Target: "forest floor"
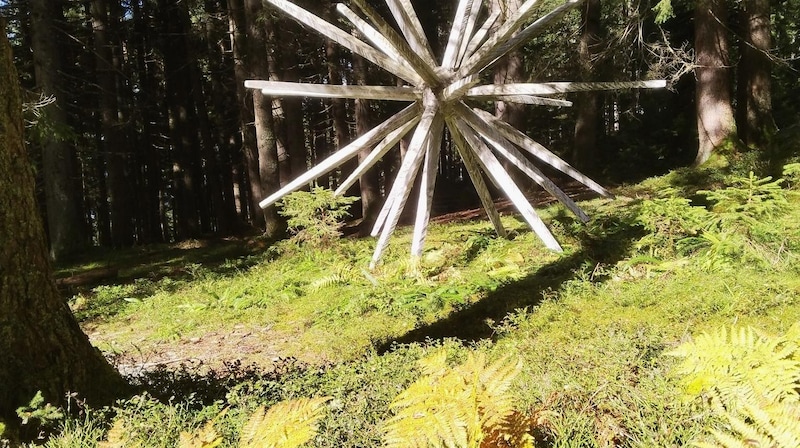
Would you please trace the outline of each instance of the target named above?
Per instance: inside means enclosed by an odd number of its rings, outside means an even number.
[[[508,209],[501,217],[511,236],[500,240],[478,211],[459,211],[433,219],[423,258],[409,261],[410,229],[400,228],[376,270],[367,270],[375,241],[349,236],[324,247],[309,247],[290,240],[272,243],[257,237],[141,247],[123,251],[93,253],[56,269],[61,287],[82,327],[93,341],[120,370],[147,392],[115,406],[116,419],[136,429],[128,435],[133,446],[173,447],[181,431],[199,427],[212,418],[225,436],[223,446],[236,446],[237,435],[253,409],[292,397],[333,396],[312,445],[323,447],[379,446],[390,401],[421,375],[417,361],[444,349],[453,363],[477,352],[491,359],[517,358],[522,368],[512,387],[515,405],[530,417],[537,446],[687,446],[721,420],[700,401],[687,400],[673,351],[704,332],[751,327],[765,335],[783,335],[800,319],[800,182],[793,178],[780,187],[747,175],[704,176],[698,184],[696,174],[676,173],[615,189],[616,199],[585,199],[579,204],[593,219],[585,226],[556,204],[537,208],[565,250],[562,254],[547,251],[523,222]],[[98,440],[107,437],[108,413],[101,412],[65,428],[56,447],[80,447],[79,438]]]

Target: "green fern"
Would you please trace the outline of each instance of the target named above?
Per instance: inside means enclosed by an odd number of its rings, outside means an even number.
[[[469,448],[509,446],[522,447],[532,446],[533,439],[528,432],[530,426],[522,423],[522,418],[514,410],[511,396],[508,390],[521,369],[521,363],[502,359],[487,366],[484,355],[470,356],[463,364],[455,368],[448,368],[445,353],[439,352],[419,362],[424,375],[396,398],[389,407],[396,413],[384,426],[384,443],[386,447],[450,447]],[[513,445],[489,444],[489,442],[510,441]]]
[[[684,376],[683,381],[687,394],[690,398],[705,396],[712,407],[712,411],[726,422],[725,427],[709,429],[715,442],[700,442],[695,445],[702,447],[750,447],[755,446],[795,448],[800,446],[800,395],[797,390],[800,385],[800,323],[793,326],[783,337],[772,337],[759,334],[753,328],[728,329],[722,328],[714,332],[701,334],[695,340],[684,344],[669,354],[683,358],[676,371]]]

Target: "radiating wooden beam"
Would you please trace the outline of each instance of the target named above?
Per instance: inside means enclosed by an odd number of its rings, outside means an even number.
[[[413,84],[415,79],[407,79],[404,74],[406,71],[400,62],[396,61],[369,45],[300,7],[286,0],[267,0],[276,7],[282,10],[299,22],[308,26],[312,29],[345,47],[393,74]]]
[[[400,214],[404,207],[410,193],[413,182],[423,160],[427,140],[430,136],[430,131],[436,117],[440,113],[438,100],[430,89],[424,92],[423,104],[425,108],[419,123],[409,144],[409,149],[398,173],[394,184],[387,198],[392,205],[382,225],[382,230],[378,239],[370,266],[374,269],[388,243],[389,238],[394,231],[399,221]]]
[[[474,54],[487,39],[489,31],[495,24],[500,17],[501,13],[500,10],[493,11],[479,29],[475,33],[469,41],[467,46],[460,56],[459,63],[459,67]]]
[[[408,101],[416,101],[422,98],[421,91],[410,87],[378,86],[341,85],[327,84],[318,84],[256,80],[245,80],[245,88],[262,90],[263,94],[276,97],[297,96],[323,98],[347,98],[381,100]]]
[[[506,54],[527,42],[533,37],[541,33],[550,24],[561,17],[568,12],[582,4],[584,0],[567,0],[565,3],[557,7],[552,11],[536,20],[536,21],[508,39],[502,41],[488,54],[480,61],[475,65],[482,70],[490,66]]]
[[[260,208],[265,208],[273,204],[284,196],[305,186],[312,180],[324,174],[340,165],[356,155],[362,148],[373,146],[391,132],[411,120],[418,114],[419,104],[414,103],[388,119],[321,162],[317,165],[259,203]]]
[[[403,54],[391,41],[372,26],[356,14],[344,4],[340,3],[336,7],[338,12],[348,19],[358,31],[375,45],[378,49],[382,51],[388,56],[400,62],[405,71],[405,74],[410,78],[415,79],[414,85],[421,86],[423,82],[422,78],[418,73],[414,71],[409,60]]]
[[[482,0],[473,0],[470,10],[467,13],[467,20],[459,48],[457,49],[457,53],[454,61],[453,68],[458,68],[460,65],[468,49],[475,32],[475,27],[480,11],[482,4]],[[499,14],[499,11],[495,11]]]
[[[436,67],[437,63],[435,62],[432,50],[416,13],[408,0],[386,0],[387,5],[395,19],[402,33],[414,51],[416,51],[429,66]]]
[[[438,77],[435,73],[434,66],[425,61],[416,51],[412,49],[406,39],[398,34],[393,27],[364,0],[350,0],[367,18],[386,39],[389,40],[408,61],[417,74],[430,86],[438,85]]]
[[[563,252],[562,248],[544,223],[535,211],[528,200],[484,142],[478,136],[470,126],[457,116],[455,123],[459,131],[465,138],[469,145],[475,152],[484,172],[489,176],[494,178],[496,182],[515,206],[531,228],[543,242],[547,248],[557,252]]]
[[[496,207],[485,182],[475,155],[463,136],[459,131],[452,116],[448,116],[446,120],[449,131],[470,178],[475,187],[480,200],[486,213],[498,236],[502,238],[507,238],[507,232],[503,225]]]
[[[611,193],[587,176],[581,173],[566,162],[526,135],[509,124],[480,109],[474,108],[473,111],[482,118],[495,126],[500,133],[510,141],[544,162],[575,179],[599,194],[605,197],[613,197]]]
[[[490,96],[483,96],[482,99],[501,101],[520,104],[538,105],[560,107],[570,107],[574,104],[570,101],[551,98],[547,98],[530,95],[492,95]]]
[[[390,150],[419,122],[419,115],[407,123],[386,136],[370,153],[346,179],[345,181],[341,183],[335,192],[335,195],[343,195],[365,172],[371,168]]]
[[[416,211],[414,230],[412,240],[411,253],[412,257],[421,257],[431,215],[432,201],[438,172],[439,161],[444,125],[444,120],[440,114],[434,118],[429,137],[426,142],[425,158],[422,168],[419,196]]]
[[[480,2],[480,0],[459,0],[456,10],[448,40],[441,64],[443,68],[451,70],[455,67],[459,51],[462,45],[462,41],[468,39],[465,36],[470,18],[467,14],[472,12],[472,6],[474,2]]]
[[[495,58],[496,48],[513,36],[536,11],[535,8],[539,0],[527,0],[509,17],[500,26],[481,47],[476,50],[467,60],[463,62],[461,68],[457,73],[457,77],[463,77],[472,74],[479,73],[490,62]]]
[[[589,218],[583,210],[567,195],[535,166],[508,140],[491,124],[484,120],[462,103],[456,106],[461,116],[474,130],[479,135],[491,145],[496,151],[563,204],[584,223],[588,222]]]
[[[640,89],[644,88],[649,89],[662,88],[666,86],[666,80],[652,80],[648,81],[595,82],[566,82],[532,83],[491,84],[473,87],[466,94],[470,97],[494,97],[500,95],[550,95],[574,92],[591,91],[611,90]]]

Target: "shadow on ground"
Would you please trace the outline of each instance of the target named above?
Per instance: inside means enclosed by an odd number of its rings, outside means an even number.
[[[588,273],[594,282],[602,282],[608,280],[606,276],[591,275],[597,265],[613,265],[627,256],[633,242],[640,236],[639,231],[628,224],[615,219],[601,224],[608,231],[601,231],[601,237],[594,237],[587,234],[580,237],[583,250],[561,258],[541,268],[522,279],[508,283],[487,294],[483,299],[436,322],[415,329],[398,338],[381,343],[376,347],[379,353],[385,353],[398,344],[403,344],[450,338],[456,338],[466,343],[493,338],[494,334],[491,323],[501,321],[510,313],[518,309],[537,305],[543,299],[543,294],[551,290],[556,291],[566,282]]]

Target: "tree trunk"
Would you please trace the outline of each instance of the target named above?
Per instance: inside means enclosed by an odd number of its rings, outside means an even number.
[[[722,149],[727,145],[737,145],[737,140],[733,109],[731,105],[731,80],[729,68],[729,43],[725,27],[728,21],[725,0],[698,0],[695,11],[696,95],[697,123],[699,141],[698,150],[694,165],[699,166],[706,162],[714,152]]]
[[[85,227],[82,217],[76,154],[74,148],[66,141],[66,137],[55,132],[42,134],[41,140],[42,150],[42,164],[45,189],[47,220],[50,242],[50,255],[53,260],[58,260],[73,253],[86,246]],[[63,19],[62,3],[45,0],[32,0],[30,4],[33,36],[32,42],[35,74],[38,89],[43,95],[53,97],[57,100],[42,111],[53,130],[63,130],[69,126],[67,115],[61,105],[67,103],[65,94],[61,90],[62,54],[59,43],[62,39],[55,31],[56,20]]]
[[[134,240],[132,193],[129,176],[126,172],[128,163],[128,147],[123,125],[119,118],[119,99],[117,83],[117,71],[114,66],[110,26],[109,7],[107,0],[92,0],[90,6],[95,52],[100,111],[102,125],[103,143],[107,174],[108,197],[110,205],[111,235],[113,244],[118,247],[131,245]]]
[[[515,83],[524,82],[525,78],[523,61],[521,53],[515,50],[503,57],[495,66],[494,79],[495,84]],[[526,111],[525,106],[521,104],[502,101],[495,101],[495,116],[500,119],[525,132]],[[519,7],[519,0],[491,0],[491,6],[492,10],[500,10],[502,18],[506,18],[512,15]],[[528,181],[527,177],[521,176],[509,161],[503,160],[503,165],[520,187],[524,188]],[[501,18],[500,23],[504,22]]]
[[[260,90],[252,90],[254,108],[257,149],[257,173],[261,191],[259,201],[280,188],[280,183],[277,146],[272,108],[272,97],[264,96]],[[269,63],[267,57],[267,36],[268,30],[265,23],[261,19],[263,8],[261,0],[245,0],[246,17],[248,29],[248,52],[247,63],[249,75],[253,79],[263,79],[269,77]],[[265,221],[265,235],[271,238],[281,237],[286,228],[285,221],[277,212],[277,208],[273,205],[263,210]]]
[[[359,183],[362,208],[362,221],[358,232],[365,236],[370,233],[380,211],[381,199],[379,180],[379,173],[377,167],[373,167],[361,176]],[[355,106],[356,134],[360,136],[369,131],[372,127],[370,117],[372,113],[369,100],[355,99]],[[368,85],[367,80],[368,71],[364,59],[353,54],[353,67],[356,85]],[[367,147],[359,151],[358,156],[359,163],[363,162],[369,155],[372,148]]]
[[[7,38],[5,24],[0,18],[0,89],[3,93],[0,97],[0,207],[4,212],[0,214],[0,292],[0,349],[4,359],[0,366],[0,417],[8,422],[16,421],[15,409],[27,402],[40,390],[47,400],[58,405],[65,404],[66,392],[76,392],[93,407],[108,404],[112,398],[124,392],[125,383],[83,334],[65,302],[58,294],[49,264],[42,225],[34,198],[34,178],[24,145],[20,92]]]
[[[739,136],[747,146],[763,147],[767,142],[769,137],[775,130],[775,124],[772,117],[771,76],[772,63],[769,53],[772,47],[770,28],[770,0],[744,0],[741,7],[742,39],[740,46],[741,58],[739,65],[737,113]]]
[[[600,92],[579,92],[575,106],[577,116],[576,120],[574,137],[573,160],[576,168],[584,172],[598,172],[599,155],[597,145],[598,132],[601,118]],[[595,67],[594,61],[600,39],[601,25],[601,7],[600,0],[586,0],[581,8],[581,33],[578,46],[580,70],[580,80],[585,81],[592,81]]]
[[[334,151],[339,150],[351,141],[350,130],[347,120],[347,113],[345,100],[340,98],[335,98],[331,100],[331,118],[334,134]],[[338,44],[327,38],[324,42],[329,82],[331,84],[343,84],[342,74],[339,68],[341,61]],[[326,0],[323,11],[324,16],[326,20],[331,21],[332,16],[330,0]],[[355,167],[352,162],[347,162],[342,169],[347,172],[351,172]]]
[[[234,70],[239,108],[240,131],[242,136],[242,150],[249,195],[240,190],[241,196],[249,196],[250,201],[247,205],[251,212],[250,217],[252,224],[259,228],[265,228],[265,218],[258,204],[264,197],[260,180],[256,135],[254,127],[250,125],[255,119],[252,106],[253,95],[244,88],[244,82],[248,77],[248,53],[247,20],[243,0],[228,0],[228,7],[232,40],[234,64]]]
[[[202,189],[198,155],[199,141],[195,126],[197,119],[191,89],[192,81],[191,58],[189,54],[188,36],[189,28],[187,7],[185,2],[178,0],[161,0],[160,6],[164,36],[163,43],[164,65],[167,90],[166,98],[170,114],[170,143],[173,150],[173,164],[176,232],[178,239],[194,238],[200,236],[198,201]]]

